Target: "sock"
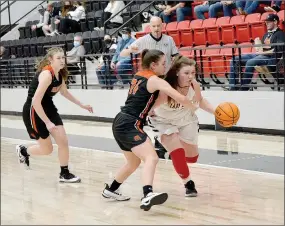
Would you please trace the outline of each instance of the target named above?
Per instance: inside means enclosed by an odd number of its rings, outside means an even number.
[[[186,162],[189,163],[196,163],[198,159],[199,155],[192,157],[186,157]]]
[[[143,190],[144,196],[145,198],[149,193],[153,192],[153,189],[151,185],[145,185],[147,186],[143,186]]]
[[[59,174],[64,174],[69,173],[69,171],[68,166],[61,166],[61,173]]]
[[[109,189],[112,191],[116,191],[120,186],[122,183],[120,183],[115,180],[114,180],[111,185]]]
[[[190,174],[188,166],[186,162],[185,152],[183,148],[178,148],[170,153],[170,154],[172,161],[174,167],[179,176],[181,177],[185,184],[186,183],[190,180]]]

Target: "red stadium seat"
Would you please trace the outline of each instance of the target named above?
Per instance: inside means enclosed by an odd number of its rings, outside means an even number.
[[[167,34],[172,37],[177,47],[179,47],[181,45],[180,40],[179,32],[177,28],[178,26],[178,22],[170,22],[172,23],[168,23],[166,27]]]
[[[277,15],[279,16],[280,23],[279,24],[280,29],[284,30],[285,32],[285,18],[284,20],[285,14],[285,10],[280,10],[282,11],[279,11]]]
[[[192,33],[190,29],[190,22],[191,21],[187,20],[179,23],[177,28],[179,32],[180,40],[180,44],[183,46],[192,46],[193,44],[193,37]]]
[[[136,33],[136,37],[137,39],[149,33],[150,33],[151,29],[150,31],[150,27],[151,26],[147,25],[144,30],[145,31],[139,32]]]
[[[231,17],[230,22],[230,24],[226,25],[222,25],[221,28],[221,39],[224,44],[232,43],[236,42],[236,35],[235,24],[243,24],[245,20],[245,16],[243,15],[238,15],[240,16],[235,16]],[[248,41],[247,39],[246,41]]]
[[[260,21],[256,22],[251,22],[250,25],[251,23],[251,28],[252,38],[253,40],[258,37],[261,39],[266,32],[267,31],[266,27],[265,22],[264,22],[268,15],[273,13],[265,12],[267,13],[263,13],[261,17]]]
[[[210,27],[206,28],[207,36],[209,45],[210,44],[220,44],[221,42],[221,35],[220,30],[222,25],[226,25],[230,23],[230,17],[220,17],[222,18],[218,18],[216,22],[216,26],[214,27]]]
[[[206,39],[204,37],[204,32],[196,32],[200,29],[198,28],[202,28],[203,22],[203,20],[199,19],[191,21],[190,26],[190,30],[192,31],[193,37],[193,41],[194,45],[205,45],[206,43]]]
[[[209,19],[205,19],[201,27],[198,27],[192,28],[193,34],[193,38],[196,45],[199,45],[208,44],[208,40],[206,30],[206,28],[213,27],[215,27],[216,22],[216,18],[211,18]]]

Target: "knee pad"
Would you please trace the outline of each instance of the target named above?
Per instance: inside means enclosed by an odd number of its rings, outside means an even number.
[[[199,155],[192,157],[186,157],[186,162],[189,163],[196,163],[198,159]]]

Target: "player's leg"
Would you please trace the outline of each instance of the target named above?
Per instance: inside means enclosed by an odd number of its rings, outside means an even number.
[[[24,163],[28,168],[30,164],[29,157],[32,156],[39,156],[48,155],[52,153],[53,149],[51,138],[48,136],[47,138],[43,139],[44,138],[39,138],[36,145],[34,145],[27,147],[24,145],[17,145],[16,147],[16,151],[19,159],[19,163]]]
[[[57,125],[55,130],[54,130],[50,132],[58,146],[58,156],[60,164],[61,169],[59,181],[61,182],[72,183],[76,183],[81,181],[82,180],[78,177],[69,172],[68,166],[69,158],[69,149],[67,136],[64,128],[63,125]]]
[[[197,191],[196,191],[194,182],[191,179],[190,175],[190,171],[186,161],[186,155],[184,146],[180,140],[180,137],[178,133],[174,133],[169,135],[163,134],[161,137],[162,144],[170,154],[170,155],[174,168],[183,181],[186,191],[185,196],[190,197],[198,196],[197,195]]]
[[[154,205],[158,205],[162,204],[166,201],[168,197],[168,193],[154,193],[153,190],[153,182],[156,166],[158,162],[158,157],[151,141],[147,136],[146,134],[141,134],[141,141],[142,143],[136,146],[135,146],[131,149],[134,154],[144,162],[144,165],[142,171],[142,176],[143,190],[144,196],[142,200],[140,208],[145,210],[146,211],[150,210],[150,208]]]
[[[122,166],[116,174],[116,175],[113,181],[110,186],[106,184],[102,194],[104,198],[112,198],[117,200],[118,201],[126,201],[130,199],[130,197],[121,194],[118,189],[119,189],[120,185],[138,168],[141,162],[141,160],[135,155],[132,152],[128,151],[123,151],[126,161],[125,165]]]

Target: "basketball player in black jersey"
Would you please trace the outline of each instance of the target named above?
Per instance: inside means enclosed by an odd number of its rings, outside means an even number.
[[[28,92],[28,96],[23,108],[23,119],[30,138],[37,140],[37,145],[26,147],[23,145],[17,145],[16,149],[20,163],[22,163],[29,167],[29,159],[30,155],[48,155],[53,152],[53,148],[50,133],[55,140],[58,146],[58,155],[61,168],[59,179],[60,182],[67,182],[72,183],[81,181],[81,179],[69,172],[68,166],[69,156],[69,150],[66,132],[63,126],[63,123],[52,100],[53,96],[59,92],[67,99],[92,113],[93,111],[92,107],[88,105],[84,105],[77,100],[67,89],[65,82],[67,78],[68,72],[65,65],[65,58],[63,49],[59,48],[50,48],[47,54],[37,65],[37,72],[30,85]]]
[[[111,185],[106,184],[106,186],[102,193],[103,197],[115,199],[119,201],[125,201],[131,198],[121,194],[117,191],[119,187],[138,167],[142,160],[144,164],[142,175],[143,190],[144,196],[142,199],[140,208],[147,211],[154,205],[158,205],[164,203],[168,197],[168,193],[154,193],[152,187],[155,170],[158,161],[158,157],[153,146],[151,141],[143,129],[149,111],[153,105],[158,95],[159,90],[163,92],[178,102],[194,111],[197,109],[186,97],[175,90],[164,80],[155,75],[161,75],[165,73],[165,57],[164,53],[158,50],[144,50],[142,54],[142,66],[143,70],[137,73],[132,80],[127,99],[124,107],[122,107],[121,112],[115,117],[112,128],[115,139],[122,150],[125,156],[127,163],[120,169]]]

